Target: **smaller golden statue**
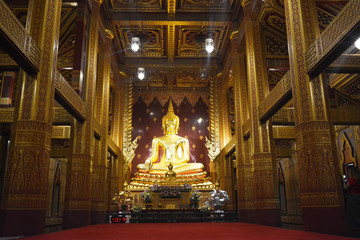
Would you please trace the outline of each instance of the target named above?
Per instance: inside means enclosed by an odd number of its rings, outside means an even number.
[[[173,165],[171,163],[168,165],[168,169],[169,169],[165,174],[166,181],[167,180],[171,181],[174,180],[176,177],[176,173],[171,169],[173,169]]]

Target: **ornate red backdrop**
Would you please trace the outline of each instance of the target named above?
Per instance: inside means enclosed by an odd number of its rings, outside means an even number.
[[[209,110],[207,105],[200,96],[197,100],[190,103],[186,96],[185,96],[179,104],[173,103],[175,113],[180,119],[180,127],[178,132],[178,136],[187,137],[190,145],[190,162],[196,162],[204,164],[204,170],[209,173],[209,159],[207,154],[207,150],[205,146],[205,137],[209,137],[209,133],[208,129],[209,123]],[[138,164],[143,163],[150,156],[152,139],[155,137],[163,135],[162,122],[162,118],[167,112],[169,101],[168,101],[162,106],[156,97],[153,100],[150,104],[146,105],[141,96],[139,96],[133,106],[133,138],[140,136],[138,148],[136,149],[135,156],[132,162],[132,177],[136,173]]]

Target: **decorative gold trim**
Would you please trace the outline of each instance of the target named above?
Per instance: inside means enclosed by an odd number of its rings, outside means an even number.
[[[135,151],[138,145],[137,143],[138,139],[139,138],[135,138],[132,142],[132,132],[133,128],[132,123],[132,116],[133,94],[133,82],[131,81],[130,80],[126,86],[124,100],[125,98],[123,121],[123,154],[125,158],[125,161],[123,161],[123,180],[125,177],[125,175],[129,166],[135,155]]]
[[[175,16],[176,8],[176,0],[168,0],[167,3],[167,11],[169,16]]]
[[[112,30],[110,29],[105,29],[104,32],[105,30],[105,34],[107,38],[112,39],[114,38],[114,34]]]
[[[175,42],[175,25],[171,24],[171,26],[169,23],[168,28],[168,59],[170,62],[174,61]]]

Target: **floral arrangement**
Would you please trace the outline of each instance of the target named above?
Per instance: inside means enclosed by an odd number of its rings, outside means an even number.
[[[149,187],[150,191],[155,193],[160,192],[160,193],[163,192],[175,191],[176,190],[180,192],[190,192],[192,190],[192,186],[188,183],[186,183],[180,186],[176,186],[171,187],[167,186],[160,186],[159,184],[155,183]]]
[[[140,196],[144,201],[146,203],[152,203],[152,198],[151,193],[147,190],[143,190],[145,191],[141,193]]]
[[[134,205],[133,212],[136,213],[140,213],[142,211],[142,207],[140,205],[136,205],[135,207]]]
[[[192,191],[190,199],[190,204],[193,205],[198,205],[198,204],[200,200],[201,194],[202,193],[197,190],[193,190],[195,191]]]
[[[206,203],[204,204],[199,208],[201,212],[205,213],[209,213],[211,210],[210,206]]]
[[[188,183],[186,183],[180,186],[179,187],[179,191],[182,192],[190,192],[192,190],[192,186]]]
[[[149,187],[150,191],[153,192],[161,192],[161,191],[163,187],[161,186],[156,183],[155,183]]]
[[[178,187],[169,187],[163,186],[160,193],[160,197],[165,198],[180,198],[181,196],[181,192],[180,192]]]

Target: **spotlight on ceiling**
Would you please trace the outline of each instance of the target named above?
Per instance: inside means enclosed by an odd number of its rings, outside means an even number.
[[[212,38],[209,38],[205,39],[205,47],[207,52],[210,53],[214,50],[214,43]]]
[[[142,80],[145,78],[145,68],[141,67],[139,67],[138,70],[137,74],[138,72],[138,77],[141,81]]]
[[[355,46],[359,51],[360,49],[360,38],[358,38],[355,42]]]
[[[137,52],[139,50],[140,46],[140,38],[136,37],[132,37],[131,40],[131,49],[135,52]]]

